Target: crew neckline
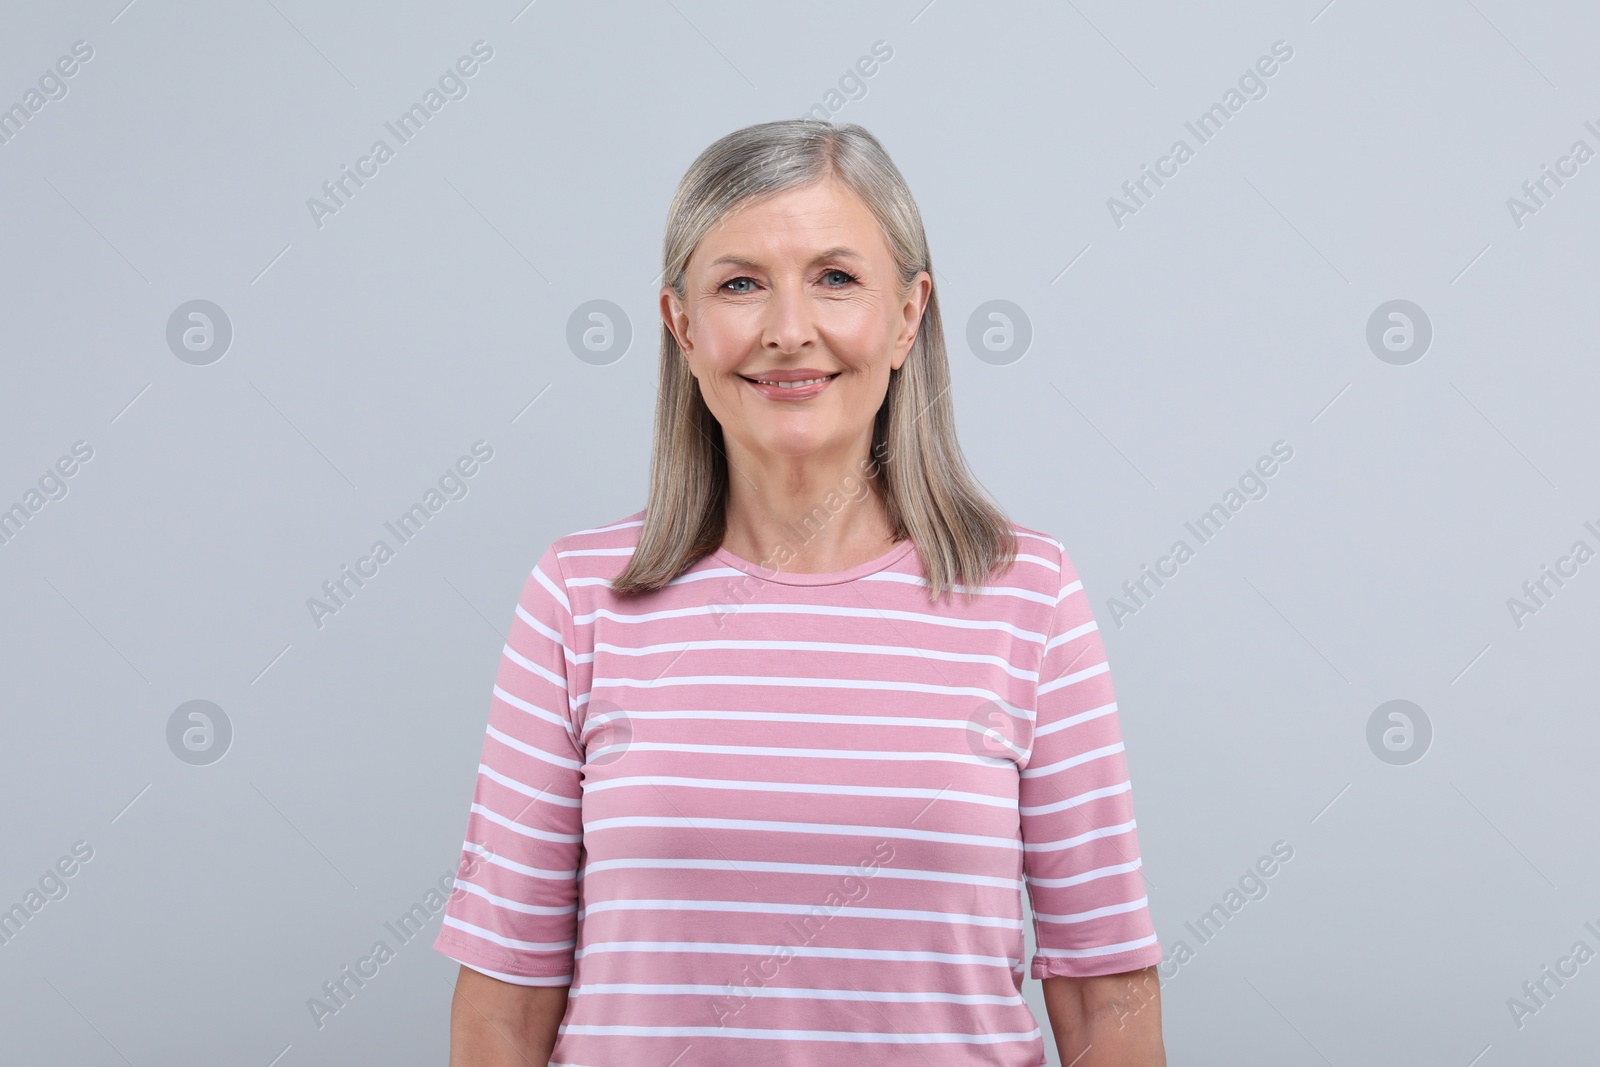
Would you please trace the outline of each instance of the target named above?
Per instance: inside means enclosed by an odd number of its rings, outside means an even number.
[[[846,583],[886,569],[914,549],[914,542],[908,537],[880,557],[841,571],[820,573],[792,573],[772,570],[733,554],[721,546],[711,554],[721,562],[766,581],[795,586],[820,586]]]

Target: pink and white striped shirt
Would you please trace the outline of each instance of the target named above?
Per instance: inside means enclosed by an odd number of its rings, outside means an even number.
[[[933,606],[912,541],[845,572],[782,574],[718,549],[657,593],[626,600],[608,590],[638,542],[643,513],[555,540],[526,580],[499,665],[458,878],[434,947],[457,962],[513,984],[572,986],[551,1067],[863,1063],[882,1067],[985,1064],[1030,1067],[1046,1063],[1041,1028],[1022,996],[1025,884],[1034,910],[1033,977],[1106,975],[1155,965],[1163,958],[1147,906],[1126,757],[1106,655],[1086,594],[1059,540],[1018,525],[1019,560],[969,603],[959,592]]]

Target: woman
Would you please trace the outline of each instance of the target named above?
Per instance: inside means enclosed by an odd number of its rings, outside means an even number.
[[[555,540],[528,576],[500,663],[457,885],[434,947],[462,964],[452,1014],[452,1065],[680,1065],[1043,1065],[1043,1036],[1023,996],[1023,884],[1031,894],[1038,952],[1032,957],[1063,1064],[1164,1066],[1154,965],[1162,958],[1145,899],[1126,761],[1103,647],[1081,584],[1059,541],[1008,521],[968,475],[954,434],[947,362],[925,235],[909,190],[878,142],[861,127],[801,119],[748,126],[713,143],[686,173],[671,207],[664,248],[660,382],[648,504],[638,513]]]

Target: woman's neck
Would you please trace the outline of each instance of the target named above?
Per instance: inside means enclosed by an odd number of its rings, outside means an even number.
[[[847,489],[780,494],[749,491],[741,493],[731,485],[725,532],[722,547],[738,557],[792,573],[832,573],[847,570],[885,555],[896,543],[878,482],[857,477]]]

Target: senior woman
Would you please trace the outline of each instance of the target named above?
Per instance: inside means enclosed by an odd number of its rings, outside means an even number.
[[[877,140],[861,127],[804,119],[755,124],[709,146],[680,182],[665,230],[659,389],[648,501],[639,512],[554,540],[527,577],[499,665],[458,878],[434,947],[461,964],[451,1016],[451,1064],[592,1067],[1045,1064],[1043,1035],[1023,996],[1024,884],[1034,909],[1034,957],[1060,1060],[1078,1067],[1165,1065],[1155,967],[1163,955],[1147,909],[1125,752],[1103,646],[1083,586],[1058,539],[1009,521],[969,475],[954,433],[947,360],[925,232],[906,183]]]

